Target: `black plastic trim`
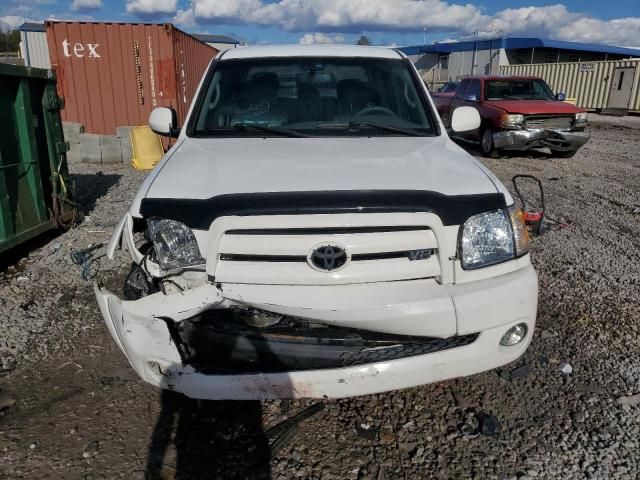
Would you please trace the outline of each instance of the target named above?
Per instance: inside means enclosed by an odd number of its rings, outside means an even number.
[[[409,225],[399,225],[397,226],[347,227],[305,228],[292,228],[270,229],[241,229],[229,230],[224,233],[227,235],[293,235],[344,234],[384,233],[393,232],[418,231],[430,230],[430,227],[417,225],[413,226]]]
[[[503,193],[478,194],[449,196],[437,192],[413,190],[349,190],[351,191],[277,192],[228,194],[202,199],[145,198],[141,201],[140,214],[146,218],[155,216],[179,221],[194,229],[208,230],[215,219],[224,216],[284,215],[414,212],[429,212],[439,216],[444,225],[460,225],[469,217],[478,213],[506,208],[506,202]]]
[[[220,254],[220,260],[223,261],[252,262],[281,262],[298,263],[306,262],[307,258],[303,255],[272,255],[250,254]]]
[[[307,257],[303,255],[272,255],[250,254],[228,254],[222,253],[219,260],[226,261],[253,262],[307,262]],[[383,252],[356,254],[351,255],[351,261],[380,260],[402,258],[410,258],[410,251],[393,251],[391,252]],[[413,261],[425,260],[429,258],[433,255],[433,249],[423,249],[430,251],[428,256]]]
[[[382,252],[375,253],[353,254],[351,258],[352,261],[379,260],[390,259],[403,258],[407,258],[412,261],[425,260],[429,258],[433,255],[433,249],[421,249],[424,250],[430,250],[429,255],[422,258],[421,259],[411,260],[409,251],[404,251]]]

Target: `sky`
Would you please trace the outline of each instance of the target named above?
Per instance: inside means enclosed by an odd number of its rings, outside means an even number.
[[[561,3],[552,3],[529,0],[487,0],[477,3],[459,3],[442,0],[0,0],[0,27],[4,30],[17,27],[25,21],[42,21],[46,19],[133,22],[172,22],[187,32],[225,34],[250,44],[287,43],[354,43],[363,34],[375,45],[409,45],[471,38],[477,33],[481,39],[496,36],[534,36],[571,41],[640,47],[640,0],[618,0],[612,3],[600,0],[566,0]]]

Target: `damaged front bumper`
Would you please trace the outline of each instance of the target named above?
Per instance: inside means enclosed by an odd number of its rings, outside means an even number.
[[[456,285],[444,285],[424,280],[329,287],[223,285],[208,283],[171,295],[156,293],[134,301],[124,301],[96,284],[95,291],[99,306],[111,334],[137,373],[151,385],[181,392],[193,398],[210,399],[336,398],[400,389],[485,371],[513,361],[527,349],[534,328],[537,302],[537,277],[530,264],[513,272],[482,281]],[[452,315],[458,320],[455,332],[442,330],[439,335],[424,336],[402,333],[376,333],[375,321],[385,316],[414,317],[416,333],[420,324],[437,324],[439,318]],[[238,322],[235,312],[248,307],[283,317],[275,326],[253,326]],[[313,288],[326,310],[313,313],[319,321],[301,320],[302,309],[297,299],[308,296],[307,288]],[[500,346],[500,339],[507,329],[518,323],[525,323],[529,329],[526,338],[515,346]],[[281,299],[278,304],[264,302],[264,298]],[[355,327],[343,327],[345,319]]]
[[[549,148],[555,151],[573,151],[578,149],[584,145],[589,139],[590,135],[584,131],[570,130],[544,129],[535,129],[530,130],[511,130],[495,132],[493,138],[495,148],[507,150],[526,150],[534,148]]]

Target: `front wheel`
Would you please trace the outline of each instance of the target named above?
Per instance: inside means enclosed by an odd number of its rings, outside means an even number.
[[[560,151],[551,149],[551,152],[552,156],[560,158],[572,158],[577,152],[577,150]]]
[[[484,157],[491,158],[497,158],[498,154],[494,144],[493,137],[493,131],[488,127],[483,130],[481,138],[481,150]]]

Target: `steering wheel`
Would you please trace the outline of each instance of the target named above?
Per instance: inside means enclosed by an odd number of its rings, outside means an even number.
[[[385,107],[379,106],[372,106],[370,107],[366,107],[354,114],[353,119],[366,115],[377,114],[381,114],[390,116],[397,117],[396,113],[389,109]]]

